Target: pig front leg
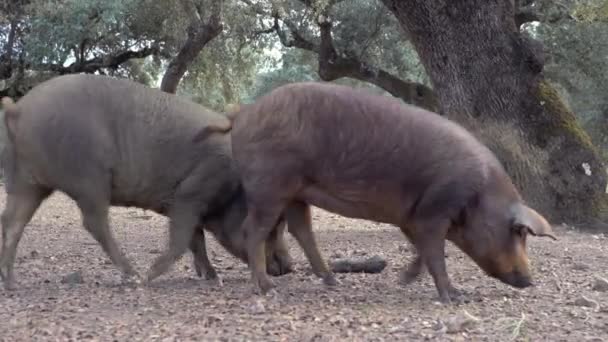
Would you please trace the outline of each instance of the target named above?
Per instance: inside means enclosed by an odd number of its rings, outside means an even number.
[[[450,219],[427,219],[417,224],[415,232],[412,237],[422,261],[426,266],[434,281],[439,295],[439,301],[445,304],[449,304],[460,296],[460,292],[452,284],[447,273],[445,258],[445,237],[451,224]]]
[[[206,280],[213,280],[217,282],[221,286],[221,280],[218,276],[216,271],[209,260],[206,248],[206,242],[203,227],[199,225],[195,229],[192,239],[190,243],[190,249],[193,254],[194,264],[194,268],[196,273],[200,278],[204,274]]]

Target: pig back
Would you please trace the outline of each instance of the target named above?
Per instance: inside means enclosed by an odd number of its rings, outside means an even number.
[[[297,174],[303,184],[313,186],[353,207],[363,216],[373,216],[377,221],[395,220],[431,188],[455,185],[463,190],[463,197],[481,188],[488,177],[488,169],[499,165],[491,153],[462,127],[434,113],[405,104],[394,98],[372,94],[343,86],[309,82],[281,86],[251,105],[243,108],[236,117],[232,132],[235,159],[244,170],[264,164],[273,165],[273,172]]]
[[[77,179],[89,178],[103,169],[111,173],[112,199],[116,202],[126,202],[142,206],[152,206],[171,199],[176,186],[202,163],[223,163],[229,166],[230,142],[228,137],[220,134],[214,134],[202,141],[193,144],[192,138],[206,125],[225,118],[189,101],[130,81],[90,75],[71,75],[55,78],[36,87],[21,100],[19,105],[23,112],[19,124],[22,145],[26,146],[39,174],[55,187],[66,174]]]

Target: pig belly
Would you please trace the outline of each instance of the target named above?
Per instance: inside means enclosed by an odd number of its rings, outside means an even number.
[[[338,191],[330,191],[315,185],[309,185],[300,191],[297,197],[300,200],[309,204],[342,216],[359,219],[365,219],[383,223],[400,224],[402,216],[402,204],[395,198],[399,195],[389,193],[379,194],[366,191],[349,191],[349,193]]]

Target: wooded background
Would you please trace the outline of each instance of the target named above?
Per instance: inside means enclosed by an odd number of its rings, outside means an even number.
[[[125,77],[193,100],[220,112],[228,103],[249,103],[277,86],[294,81],[325,80],[360,87],[436,111],[468,127],[496,152],[528,202],[556,223],[567,222],[584,229],[608,231],[608,206],[606,160],[608,117],[608,0],[478,0],[460,1],[436,0],[21,0],[0,0],[0,96],[20,97],[39,82],[57,75],[83,72]]]

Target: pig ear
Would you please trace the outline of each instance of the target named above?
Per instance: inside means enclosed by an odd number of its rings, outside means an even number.
[[[534,210],[518,202],[511,207],[512,220],[512,228],[519,230],[524,229],[531,234],[535,236],[544,236],[552,238],[554,240],[558,240],[553,233],[551,226],[544,217]]]

